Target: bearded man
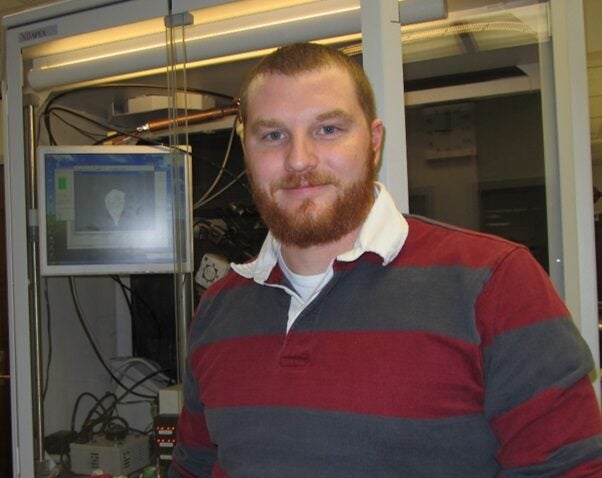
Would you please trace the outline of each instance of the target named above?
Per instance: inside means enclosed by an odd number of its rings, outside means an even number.
[[[269,231],[258,257],[249,263],[233,265],[233,270],[203,294],[191,330],[185,394],[170,477],[344,478],[391,477],[602,476],[602,446],[600,413],[588,375],[593,365],[590,353],[546,275],[524,247],[502,239],[400,214],[384,186],[374,181],[383,141],[383,123],[376,117],[373,94],[365,74],[355,62],[332,48],[311,44],[296,44],[282,47],[261,61],[242,86],[241,107],[245,161],[255,200]]]

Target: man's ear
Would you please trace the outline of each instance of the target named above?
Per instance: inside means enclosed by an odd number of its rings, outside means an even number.
[[[378,166],[380,159],[384,138],[384,123],[379,119],[375,119],[371,125],[371,145],[374,152],[374,156],[375,166]]]
[[[241,144],[243,149],[243,153],[245,152],[244,131],[244,126],[240,119],[236,122],[236,132],[240,139]]]

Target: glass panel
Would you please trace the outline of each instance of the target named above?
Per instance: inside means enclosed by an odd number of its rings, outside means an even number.
[[[407,107],[406,112],[410,212],[459,226],[498,235],[527,245],[544,268],[548,269],[548,242],[546,210],[545,170],[541,97],[539,87],[539,44],[550,39],[547,29],[547,4],[534,3],[516,8],[479,9],[450,12],[449,20],[402,30]]]
[[[192,263],[192,242],[191,163],[175,147],[187,150],[169,121],[190,106],[191,110],[207,105],[192,98],[189,106],[182,101],[185,91],[176,78],[167,79],[164,64],[161,74],[148,81],[133,83],[118,83],[94,78],[95,73],[102,78],[103,72],[93,67],[89,72],[92,83],[74,85],[84,77],[64,77],[63,82],[38,88],[27,82],[27,100],[36,105],[36,123],[33,148],[44,146],[63,149],[67,156],[57,167],[52,181],[46,182],[41,167],[38,194],[39,212],[46,199],[41,185],[50,185],[46,188],[61,217],[57,235],[51,235],[48,245],[52,256],[56,256],[55,244],[62,243],[67,253],[59,267],[40,280],[42,348],[35,351],[43,366],[38,374],[44,386],[41,417],[46,436],[69,428],[69,419],[73,417],[72,427],[85,441],[99,431],[100,422],[91,423],[90,407],[110,407],[106,423],[111,423],[113,410],[132,429],[147,431],[151,429],[153,415],[151,405],[157,391],[177,379],[176,319],[192,317],[191,277]],[[31,69],[46,62],[43,55],[70,55],[69,44],[89,53],[101,41],[110,54],[110,42],[133,40],[155,33],[160,42],[157,50],[165,61],[167,47],[163,16],[156,19],[50,41],[24,49],[23,77],[29,79]],[[57,227],[54,213],[41,214],[41,230],[47,223]],[[74,460],[73,472],[84,474],[92,471]],[[141,253],[139,267],[127,268],[127,262],[134,262],[136,247]],[[122,403],[141,393],[134,405]],[[39,148],[37,166],[45,164]],[[160,129],[163,135],[156,137],[148,131]],[[87,277],[53,277],[63,275],[83,274]],[[88,401],[94,396],[101,398],[97,405]],[[190,259],[188,265],[178,259],[183,255]],[[87,152],[85,158],[79,155],[83,147]],[[87,392],[89,400],[79,401]],[[104,392],[115,392],[109,399]],[[79,448],[80,458],[86,450]]]
[[[602,35],[599,28],[599,23],[602,18],[602,3],[597,0],[584,0],[585,29],[586,37],[589,97],[591,148],[593,183],[593,195],[595,219],[595,234],[598,298],[602,298],[602,202],[601,198],[602,194]],[[602,304],[599,299],[598,305],[599,317],[602,311]],[[602,335],[602,320],[599,327]]]

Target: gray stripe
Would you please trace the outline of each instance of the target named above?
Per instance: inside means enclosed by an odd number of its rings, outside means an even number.
[[[201,450],[187,447],[180,443],[175,446],[173,453],[174,460],[181,466],[198,477],[211,477],[211,471],[216,460],[215,451],[214,449],[207,449]],[[169,468],[169,478],[180,478],[181,475],[173,468]]]
[[[343,272],[323,306],[318,299],[315,306],[320,308],[320,318],[315,325],[318,330],[408,330],[436,333],[475,343],[480,341],[475,324],[474,304],[490,274],[488,269],[473,269],[461,266],[399,267],[383,267],[379,264],[365,263],[360,265],[350,274]]]
[[[529,467],[512,469],[504,471],[503,478],[526,478],[530,477],[545,478],[552,478],[590,460],[602,460],[602,434],[592,438],[580,441],[566,446],[553,453],[545,463]],[[595,475],[587,475],[592,477]]]
[[[359,263],[352,271],[339,271],[316,299],[307,308],[297,320],[294,330],[299,331],[411,330],[436,333],[475,343],[480,341],[475,325],[474,304],[490,274],[489,269],[474,269],[458,266],[404,267],[383,267],[379,264]],[[195,330],[192,336],[201,338],[196,344],[213,342],[222,339],[284,333],[290,299],[287,293],[279,289],[249,283],[249,285],[229,290],[207,302],[202,312],[203,317],[216,318],[220,320],[203,320],[194,325]],[[211,323],[210,333],[200,336]]]
[[[262,286],[249,282],[249,284],[232,290],[227,290],[203,304],[200,317],[192,325],[191,337],[196,338],[195,342],[190,343],[191,348],[201,344],[211,343],[221,340],[238,337],[247,337],[285,333],[290,297],[286,292],[278,288]]]
[[[409,420],[289,408],[237,408],[212,410],[207,413],[209,427],[218,446],[218,458],[221,465],[230,476],[241,478],[308,478],[336,477],[359,478],[374,476],[381,478],[405,476],[436,478],[494,477],[499,469],[493,457],[498,444],[482,416],[471,416],[434,420]]]
[[[186,361],[186,372],[183,379],[183,396],[187,407],[191,413],[202,413],[204,410],[203,404],[200,400],[199,388],[192,373],[189,358]]]
[[[486,415],[490,417],[497,416],[517,406],[542,391],[552,387],[567,387],[589,373],[593,367],[592,355],[573,322],[567,318],[559,318],[541,322],[502,334],[496,337],[492,345],[485,350],[486,395],[485,400]]]

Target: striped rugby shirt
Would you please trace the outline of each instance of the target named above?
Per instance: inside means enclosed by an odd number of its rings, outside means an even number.
[[[277,245],[269,234],[256,262],[237,268],[203,294],[190,331],[190,349],[184,386],[185,402],[178,425],[178,435],[170,477],[294,478],[441,477],[602,476],[602,430],[600,411],[587,375],[594,368],[590,353],[546,275],[525,247],[499,238],[399,214],[386,190],[379,185],[380,193],[358,239],[357,247],[333,261],[333,277],[299,315],[288,334],[286,329],[290,300],[289,284],[277,263]]]

